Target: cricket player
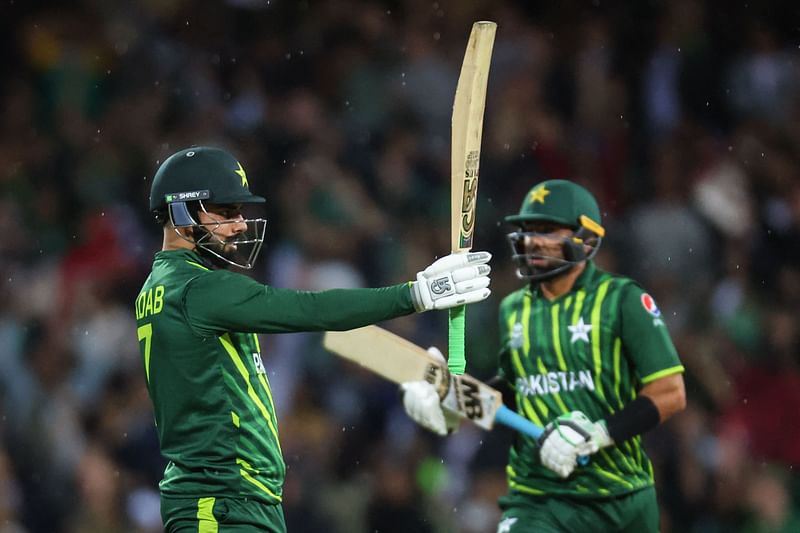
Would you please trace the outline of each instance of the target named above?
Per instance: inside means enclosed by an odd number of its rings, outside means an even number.
[[[538,441],[518,434],[510,451],[507,473],[509,492],[499,501],[503,514],[497,533],[602,532],[659,532],[659,516],[651,463],[642,447],[641,435],[686,407],[682,366],[660,312],[652,297],[631,279],[602,271],[592,261],[605,233],[595,198],[584,188],[567,180],[549,180],[535,185],[525,197],[518,214],[504,218],[517,229],[508,235],[519,278],[525,280],[525,286],[507,296],[499,306],[500,348],[498,375],[491,384],[502,390],[505,384],[504,403],[515,406],[518,413],[546,429]],[[454,418],[439,407],[435,390],[425,382],[404,383],[404,404],[409,415],[424,426],[440,434],[455,430]],[[588,464],[578,465],[580,456],[588,456]]]
[[[489,252],[454,254],[440,259],[418,274],[415,281],[382,288],[307,292],[274,288],[257,282],[243,274],[221,268],[227,266],[252,267],[265,236],[265,219],[243,217],[242,207],[265,202],[263,198],[250,193],[248,177],[242,165],[227,151],[210,147],[194,147],[174,153],[158,168],[151,185],[150,209],[163,227],[163,246],[154,259],[151,272],[134,303],[147,388],[153,404],[162,454],[169,460],[160,485],[162,516],[166,532],[285,532],[285,524],[281,504],[285,467],[281,452],[276,415],[257,334],[350,329],[413,313],[480,301],[489,296]]]

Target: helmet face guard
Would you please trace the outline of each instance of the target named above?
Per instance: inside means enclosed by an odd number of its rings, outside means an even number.
[[[194,146],[174,153],[160,165],[151,183],[150,198],[150,210],[160,225],[169,221],[181,238],[193,244],[196,250],[216,265],[223,267],[228,264],[247,269],[252,268],[264,240],[266,221],[262,218],[248,217],[223,220],[204,225],[199,220],[198,213],[207,212],[214,219],[221,218],[206,210],[212,205],[233,205],[242,206],[264,203],[265,199],[250,192],[247,174],[239,161],[231,154],[223,149],[207,146]],[[227,228],[223,224],[237,224],[246,223],[247,231],[227,238],[220,235],[218,230]],[[190,228],[190,235],[184,235],[180,228]]]
[[[509,233],[506,237],[512,249],[512,259],[517,267],[516,273],[519,278],[534,281],[544,281],[555,277],[570,270],[578,264],[591,259],[595,256],[601,244],[604,233],[604,229],[587,217],[581,216],[579,220],[581,225],[575,230],[571,236],[557,236],[551,233],[539,233],[522,229]],[[541,254],[535,250],[529,251],[526,245],[526,238],[540,236],[548,239],[560,241],[563,257],[558,257]],[[547,266],[538,266],[533,263],[537,260],[547,262]]]
[[[174,231],[183,239],[194,244],[197,250],[217,265],[221,261],[245,269],[252,269],[263,244],[266,230],[266,220],[262,218],[246,218],[242,220],[222,220],[209,224],[203,224],[196,220],[189,207],[185,201],[175,201],[168,204],[169,219],[173,226]],[[242,224],[247,224],[247,231],[224,239],[215,232],[225,224]],[[202,199],[197,199],[198,210],[210,215],[205,206]],[[189,227],[192,231],[192,239],[188,238],[178,230]]]

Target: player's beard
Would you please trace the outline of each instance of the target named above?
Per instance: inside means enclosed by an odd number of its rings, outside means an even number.
[[[252,219],[248,222],[248,230],[228,237],[222,236],[201,226],[195,226],[193,235],[197,252],[214,266],[218,268],[226,268],[231,265],[245,269],[252,268],[263,242],[266,221],[262,219]]]
[[[209,262],[218,268],[226,268],[230,265],[227,261],[235,261],[239,246],[231,241],[237,238],[237,236],[223,237],[202,227],[197,227],[195,233],[197,238],[195,242],[201,243],[197,247],[198,253]]]
[[[536,247],[526,251],[527,261],[528,266],[533,269],[542,272],[553,270],[563,265],[566,260],[558,254],[553,254],[547,253],[547,250],[539,247]]]
[[[217,238],[208,243],[206,246],[223,257],[230,259],[234,259],[238,248],[236,244],[230,242],[226,239]]]
[[[544,249],[537,247],[530,250],[526,250],[526,258],[525,262],[529,272],[536,276],[534,282],[539,282],[554,279],[567,273],[571,268],[567,266],[569,262],[559,255],[548,255]]]

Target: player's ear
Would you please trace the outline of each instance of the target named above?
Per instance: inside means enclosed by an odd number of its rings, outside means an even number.
[[[166,226],[171,233],[176,231],[183,237],[187,239],[193,239],[194,235],[194,228],[190,226],[188,227],[176,227],[169,223],[168,222]]]

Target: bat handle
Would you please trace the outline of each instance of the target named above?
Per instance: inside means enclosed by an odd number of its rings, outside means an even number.
[[[539,426],[503,405],[501,405],[498,409],[495,415],[495,421],[533,438],[538,440],[544,430]],[[579,465],[584,465],[588,464],[589,460],[588,456],[579,456],[578,461]]]
[[[465,305],[449,308],[448,347],[448,367],[451,373],[458,375],[464,374],[466,368],[465,351]]]

